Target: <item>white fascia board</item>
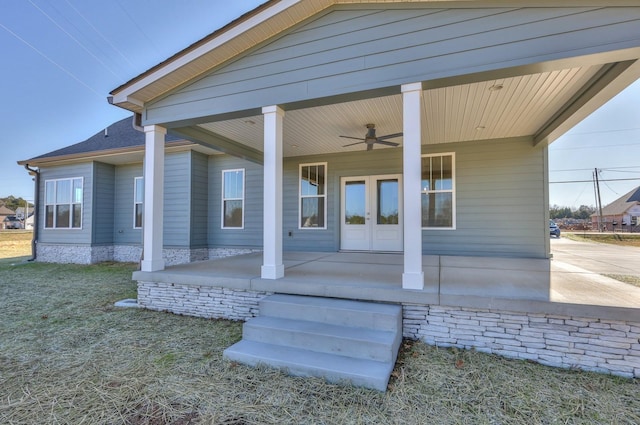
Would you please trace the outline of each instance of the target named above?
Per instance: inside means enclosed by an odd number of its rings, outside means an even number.
[[[138,81],[127,87],[118,93],[113,95],[113,104],[128,102],[143,106],[142,102],[131,96],[134,93],[142,89],[156,80],[164,77],[178,69],[188,64],[199,57],[223,45],[233,39],[240,36],[244,33],[268,20],[303,0],[282,0],[252,17],[214,38],[208,42],[187,53],[183,56],[169,63]]]

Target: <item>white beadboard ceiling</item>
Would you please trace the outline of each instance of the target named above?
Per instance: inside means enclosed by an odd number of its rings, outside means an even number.
[[[527,136],[534,135],[595,75],[599,68],[594,66],[561,70],[441,88],[424,91],[423,144],[431,144]],[[365,150],[365,144],[348,147],[342,146],[357,141],[338,137],[342,135],[363,138],[366,132],[365,124],[374,123],[378,136],[402,131],[402,95],[389,96],[289,111],[284,115],[284,157]],[[263,119],[261,115],[247,118],[201,124],[202,128],[263,152]],[[377,144],[373,149],[394,149]],[[402,143],[402,137],[391,140]]]

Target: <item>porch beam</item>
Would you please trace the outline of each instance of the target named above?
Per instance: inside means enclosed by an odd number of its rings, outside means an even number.
[[[212,147],[230,155],[240,158],[262,165],[264,159],[262,153],[255,149],[246,146],[220,135],[196,126],[188,127],[172,128],[171,132],[197,143]]]
[[[284,277],[284,268],[282,256],[282,221],[283,211],[282,204],[283,144],[283,126],[284,110],[277,106],[269,106],[262,109],[264,117],[264,154],[263,227],[263,264],[261,268],[261,278],[266,279],[276,279]]]
[[[158,125],[144,126],[145,138],[144,171],[144,200],[143,223],[143,257],[140,270],[148,272],[163,270],[165,265],[163,258],[163,204],[164,182],[164,152],[166,129]]]
[[[422,106],[423,91],[422,83],[405,84],[401,87],[403,99],[403,168],[404,244],[404,270],[402,278],[402,289],[415,289],[420,290],[424,288],[424,273],[422,269],[422,236],[421,213],[421,180]]]

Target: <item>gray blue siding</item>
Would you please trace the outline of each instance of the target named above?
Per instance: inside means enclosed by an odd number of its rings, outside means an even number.
[[[45,243],[88,245],[92,244],[93,206],[93,167],[92,162],[72,165],[53,167],[41,169],[40,174],[40,178],[39,197],[42,201],[42,207],[38,213],[39,232],[39,241]],[[77,178],[77,177],[83,178],[82,229],[53,229],[45,228],[45,181],[55,179]]]
[[[112,244],[114,237],[113,231],[114,223],[114,209],[115,205],[114,201],[115,193],[115,169],[114,165],[94,162],[94,168],[93,217],[93,233],[92,242],[99,245]]]
[[[208,168],[209,160],[206,155],[196,152],[191,152],[191,203],[190,220],[191,224],[190,229],[191,233],[190,238],[190,244],[191,248],[199,248],[208,246],[208,211],[209,201],[208,197],[209,187],[209,175]]]
[[[254,163],[226,155],[214,155],[209,158],[209,246],[214,247],[249,247],[262,248],[263,238],[262,228],[263,222],[263,167]],[[245,169],[245,194],[244,229],[222,229],[221,223],[222,207],[222,170],[239,169]]]
[[[397,91],[400,84],[431,80],[517,66],[524,66],[546,61],[640,46],[640,7],[623,7],[471,8],[439,9],[427,6],[402,9],[397,6],[376,5],[374,9],[364,9],[358,6],[340,7],[298,28],[240,59],[163,98],[148,107],[144,118],[146,123],[159,123],[246,110],[256,110],[265,105],[286,104],[363,91],[393,88]]]
[[[546,208],[546,148],[533,148],[529,139],[504,140],[423,146],[423,153],[456,152],[456,176],[457,228],[453,230],[423,230],[423,253],[428,254],[512,257],[547,258],[548,224],[544,219]]]
[[[167,248],[186,248],[190,246],[191,224],[191,215],[190,211],[191,205],[190,197],[191,191],[191,174],[190,167],[191,163],[190,159],[191,153],[187,152],[172,153],[165,156],[164,201],[164,246]]]
[[[529,138],[423,146],[423,153],[456,152],[456,229],[423,230],[423,254],[536,258],[547,258],[548,231],[544,220],[546,205],[546,148],[533,148]],[[395,174],[402,174],[402,149],[379,150],[287,159],[284,163],[283,182],[283,244],[285,250],[314,251],[338,251],[340,244],[340,178],[348,176]],[[261,221],[262,213],[262,168],[248,162],[226,156],[210,158],[210,245],[215,246],[245,246],[262,247]],[[299,163],[328,162],[327,197],[327,229],[298,229],[298,181]],[[220,181],[221,169],[245,168],[247,183],[245,222],[245,230],[220,230]]]
[[[134,229],[134,181],[135,177],[143,177],[143,168],[141,163],[117,166],[115,172],[115,193],[114,210],[115,214],[113,232],[115,245],[138,245],[142,243],[142,229]]]

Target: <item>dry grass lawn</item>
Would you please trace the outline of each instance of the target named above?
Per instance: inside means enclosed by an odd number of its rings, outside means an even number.
[[[0,424],[14,424],[382,424],[640,424],[640,381],[604,375],[556,369],[469,351],[431,347],[421,343],[405,341],[387,393],[287,376],[274,370],[249,368],[222,360],[222,350],[241,338],[241,323],[222,320],[207,320],[134,309],[115,309],[112,302],[135,296],[135,285],[129,280],[134,266],[110,264],[80,266],[31,263],[19,265],[0,265]]]
[[[624,246],[631,246],[640,247],[640,234],[636,233],[582,233],[577,232],[573,233],[565,233],[562,235],[573,240],[584,242],[592,242],[612,244]]]
[[[31,257],[31,247],[32,231],[17,230],[0,230],[0,265],[15,262],[23,261]]]

